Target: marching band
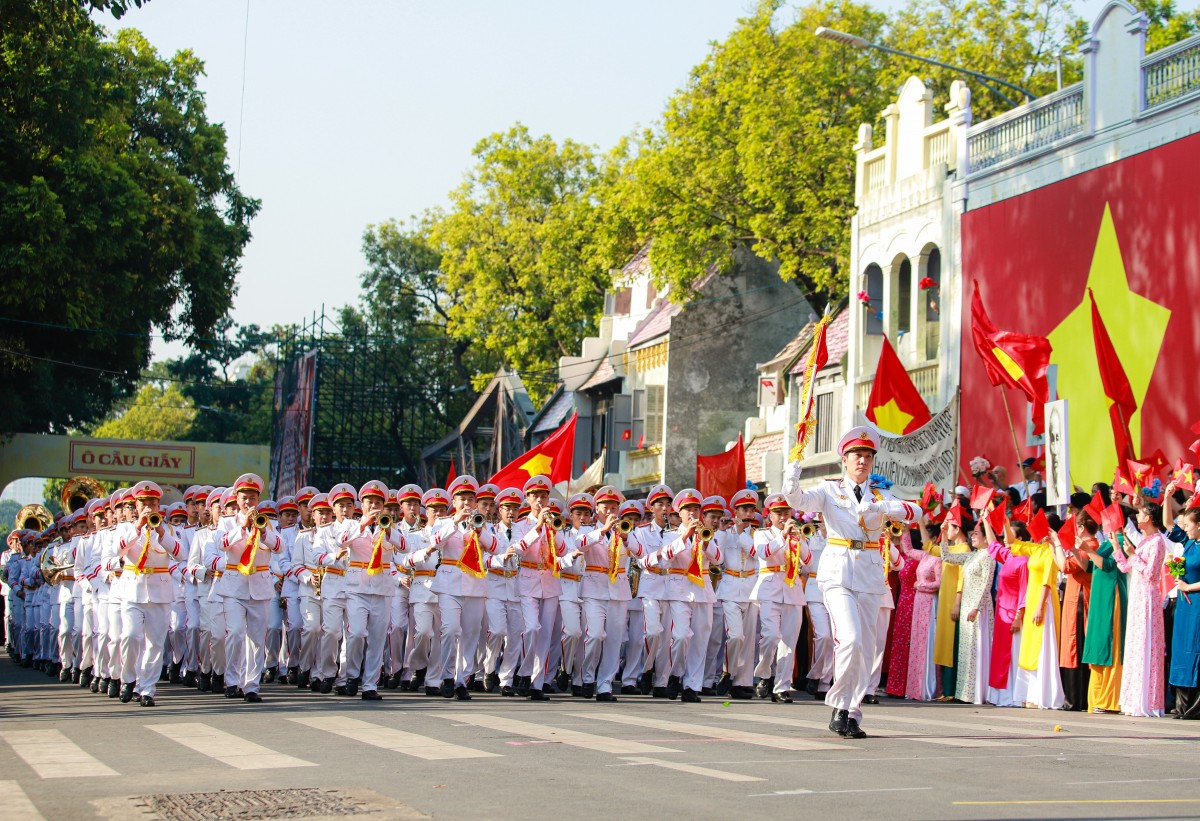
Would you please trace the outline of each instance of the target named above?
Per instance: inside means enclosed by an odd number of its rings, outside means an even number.
[[[695,703],[707,695],[789,702],[797,688],[833,707],[830,731],[845,737],[862,737],[860,704],[873,690],[881,610],[891,606],[884,575],[903,561],[887,536],[888,525],[918,523],[921,510],[867,483],[878,433],[860,426],[841,439],[845,477],[801,490],[798,466],[790,466],[783,491],[760,502],[755,490],[740,490],[729,499],[657,485],[641,500],[628,500],[611,485],[558,502],[548,476],[533,476],[520,488],[500,488],[460,475],[447,489],[337,484],[325,494],[309,486],[279,500],[264,500],[261,476],[243,474],[227,488],[188,487],[182,503],[160,508],[162,488],[147,480],[94,499],[45,528],[13,531],[2,565],[6,585],[9,653],[22,664],[124,702],[153,708],[160,680],[247,702],[261,702],[266,683],[375,701],[384,689],[469,702],[474,691],[546,702],[556,693],[608,702],[635,695]],[[812,628],[811,664],[798,670],[796,649],[807,613]]]

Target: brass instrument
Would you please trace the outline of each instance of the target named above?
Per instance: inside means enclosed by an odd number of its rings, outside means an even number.
[[[43,531],[49,528],[53,522],[53,515],[43,505],[34,503],[26,505],[20,509],[15,518],[15,525],[17,529]]]
[[[567,528],[567,522],[561,515],[555,514],[550,521],[550,527],[556,531],[561,531]]]
[[[482,529],[486,523],[486,518],[483,513],[475,512],[470,519],[470,526],[476,530]]]
[[[393,525],[393,520],[391,516],[385,513],[379,516],[377,522],[378,527],[385,530],[389,528]]]
[[[73,570],[74,566],[73,563],[55,564],[51,564],[54,558],[54,546],[48,546],[42,550],[39,559],[39,569],[45,581],[53,585],[58,584],[57,575],[68,570]]]
[[[799,525],[799,533],[801,538],[808,540],[814,537],[818,531],[816,524],[809,522],[804,522]]]
[[[320,599],[321,595],[322,585],[326,570],[325,566],[322,565],[317,567],[313,574],[313,585],[315,598]]]
[[[698,529],[696,536],[701,542],[708,542],[715,536],[714,531],[710,528],[705,526]]]
[[[632,559],[629,563],[627,575],[629,580],[631,596],[635,598],[637,597],[641,575],[643,571],[641,564],[637,561]]]
[[[266,530],[270,521],[268,516],[263,513],[256,513],[253,519],[253,524],[255,528],[261,531]]]
[[[147,516],[147,526],[152,530],[157,528],[162,525],[164,518],[160,512],[154,511]]]
[[[907,529],[905,524],[889,520],[887,527],[888,535],[894,540],[900,540]]]
[[[616,526],[617,532],[623,536],[626,536],[634,530],[634,525],[624,518],[618,521]]]
[[[61,507],[64,512],[72,513],[84,507],[93,499],[106,495],[104,488],[97,480],[86,476],[80,476],[70,479],[65,485],[60,495]]]

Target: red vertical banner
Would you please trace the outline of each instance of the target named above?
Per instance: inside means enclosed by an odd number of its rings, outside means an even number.
[[[746,487],[745,451],[743,438],[741,433],[735,446],[724,453],[708,456],[698,456],[696,470],[696,486],[703,496],[720,495],[727,499],[739,490]]]

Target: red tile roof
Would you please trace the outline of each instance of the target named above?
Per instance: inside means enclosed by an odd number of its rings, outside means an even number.
[[[771,453],[782,453],[784,448],[784,431],[778,431],[757,436],[746,447],[745,456],[746,476],[748,481],[758,484],[764,482],[762,456]]]
[[[630,335],[626,344],[629,349],[645,344],[669,332],[672,319],[681,312],[682,306],[674,304],[666,297],[661,297],[650,312],[634,330]]]

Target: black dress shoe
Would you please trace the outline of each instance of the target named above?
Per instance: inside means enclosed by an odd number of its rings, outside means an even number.
[[[363,700],[378,701],[382,701],[383,697],[375,690],[367,690],[362,693],[361,698]]]
[[[72,670],[71,682],[75,684],[80,684],[82,679],[82,672],[78,667]],[[86,687],[88,682],[83,681],[82,686]]]
[[[846,729],[843,734],[845,737],[859,739],[867,737],[867,733],[861,729],[856,719],[852,718],[848,718],[846,725]]]
[[[583,689],[581,685],[572,685],[570,688],[571,696],[577,698],[583,698]]]
[[[753,688],[746,686],[732,686],[730,693],[730,698],[736,700],[751,700],[754,696]]]
[[[480,679],[472,679],[466,688],[471,692],[477,692],[482,693],[487,691],[483,681]]]
[[[142,703],[143,696],[140,694],[133,694],[133,702],[139,705]]]
[[[848,710],[840,710],[834,709],[832,715],[831,721],[828,728],[837,735],[845,737],[849,718]]]
[[[412,689],[415,692],[420,690],[425,684],[427,668],[422,668],[414,674]]]
[[[164,665],[161,671],[159,681],[165,683],[170,681],[169,665]]]
[[[444,698],[451,699],[454,694],[454,682],[452,678],[445,678],[441,683],[439,690],[440,695]]]
[[[325,694],[329,694],[333,691],[334,683],[334,679],[330,679],[328,680],[322,680],[320,688],[320,693]]]
[[[182,665],[179,663],[171,663],[169,670],[169,681],[172,683],[179,684],[183,683],[182,672]]]
[[[123,703],[129,703],[133,696],[134,683],[123,683],[120,691],[119,700]]]
[[[401,680],[400,673],[397,672],[388,677],[386,681],[383,685],[386,689],[394,690],[400,686]]]
[[[458,685],[454,691],[454,698],[458,701],[468,701],[472,700],[469,690],[465,685]]]
[[[58,675],[58,680],[62,683],[71,683],[72,675],[72,670],[69,668],[63,668]]]
[[[638,683],[639,691],[642,695],[651,695],[653,688],[653,671],[646,671],[641,676]]]
[[[531,687],[529,691],[529,701],[549,701],[550,697],[544,693],[541,689]]]
[[[650,695],[654,698],[660,698],[664,699],[667,698],[667,689],[664,687],[653,687]]]
[[[298,689],[307,689],[311,684],[311,677],[309,671],[306,670],[299,673],[296,685]]]
[[[598,702],[618,702],[618,698],[610,692],[600,693],[596,694],[595,699]]]
[[[717,696],[715,688],[711,687],[703,687],[700,692],[700,696]]]
[[[879,705],[878,697],[873,694],[867,694],[863,699],[863,703],[870,705]]]
[[[571,685],[570,677],[565,670],[560,669],[556,675],[554,681],[555,685],[559,691],[565,693]]]
[[[773,693],[770,700],[774,703],[793,703],[793,700],[789,694],[785,692],[786,693]]]
[[[263,700],[260,695],[256,692],[246,692],[244,695],[245,702],[252,703],[261,703]]]
[[[203,692],[209,692],[212,688],[212,674],[210,673],[201,672],[198,677],[197,686],[198,691]]]
[[[360,683],[359,679],[355,678],[349,680],[346,686],[346,690],[345,695],[352,697],[358,695]]]
[[[100,680],[94,677],[93,677],[90,683],[89,688],[92,693],[96,693],[100,692]]]
[[[224,697],[228,699],[235,699],[239,697],[238,688],[235,686],[228,686],[224,688]]]
[[[685,703],[700,703],[703,701],[698,694],[692,688],[684,688],[682,691],[681,701]]]
[[[156,705],[153,697],[149,695],[143,695],[140,700],[141,706],[144,707],[155,707]]]
[[[668,683],[666,688],[667,698],[673,700],[677,698],[682,690],[681,678],[679,676],[671,675],[668,679]]]
[[[440,697],[441,695],[440,688],[429,686],[424,687],[426,697],[427,696],[433,696]]]
[[[183,677],[183,682],[184,686],[191,688],[195,687],[197,683],[197,672],[189,670]]]
[[[586,699],[590,699],[594,697],[595,693],[595,683],[586,683],[582,685],[582,697]]]
[[[754,691],[756,696],[761,699],[767,699],[772,692],[774,685],[774,680],[772,676],[771,678],[761,679],[755,687]]]
[[[346,685],[336,685],[334,688],[334,694],[338,696],[345,696],[349,695]]]
[[[817,698],[817,694],[819,685],[819,681],[816,679],[808,679],[804,690],[813,698]]]
[[[732,681],[729,673],[723,673],[717,683],[715,689],[715,695],[722,696],[728,695],[732,687]]]
[[[621,694],[632,696],[641,694],[640,690],[637,686],[631,685],[625,685],[621,687]]]
[[[500,677],[496,672],[485,674],[484,682],[485,688],[487,692],[498,692],[500,685]]]
[[[108,685],[107,694],[109,698],[116,698],[119,696],[120,686],[120,682],[115,679],[110,679]]]
[[[501,686],[500,691],[500,695],[503,697],[515,697],[516,693],[515,689],[511,686]]]
[[[294,686],[299,684],[299,667],[288,667],[287,683]]]

